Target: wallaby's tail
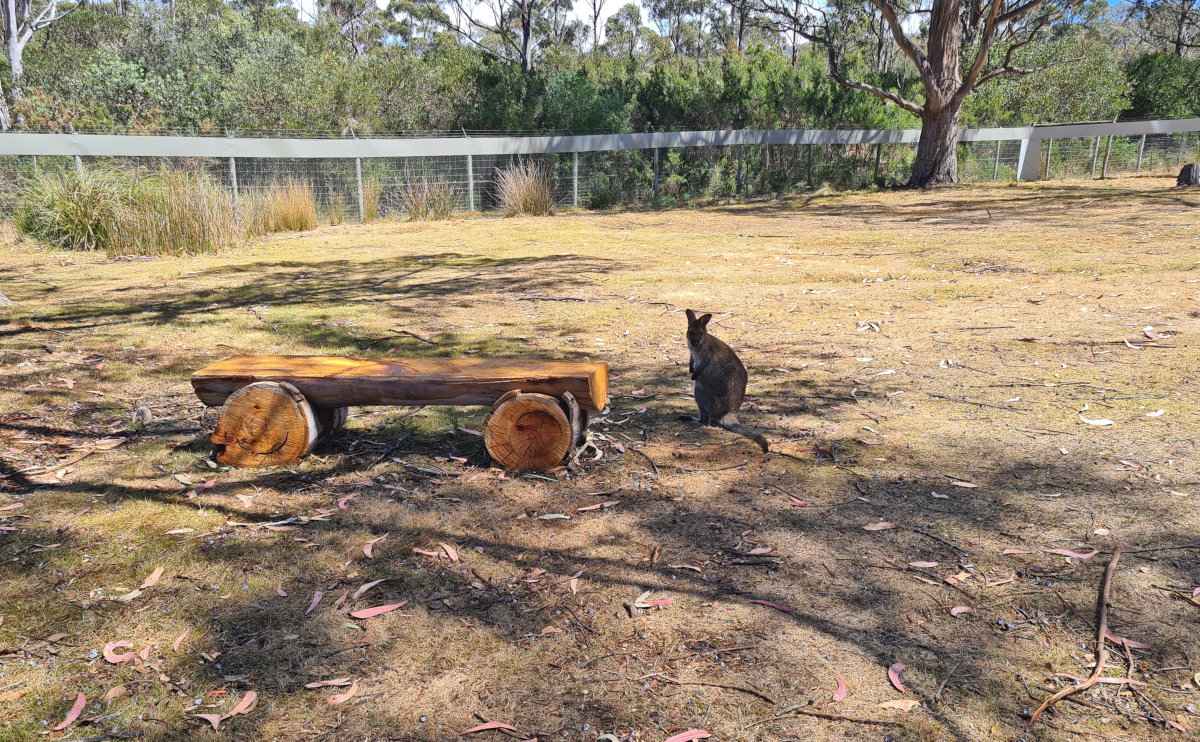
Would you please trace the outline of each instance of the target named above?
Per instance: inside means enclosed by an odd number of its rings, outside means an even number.
[[[725,429],[749,438],[759,446],[763,453],[767,453],[769,449],[767,440],[761,433],[751,428],[740,424],[735,418],[731,420],[728,417],[717,424]]]

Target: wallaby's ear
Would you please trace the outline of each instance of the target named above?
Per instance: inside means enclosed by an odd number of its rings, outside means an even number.
[[[699,325],[703,328],[706,328],[709,322],[712,318],[712,314],[704,314],[697,320]]]
[[[687,317],[689,324],[695,323],[696,317],[695,312],[691,309],[685,309],[685,313]]]

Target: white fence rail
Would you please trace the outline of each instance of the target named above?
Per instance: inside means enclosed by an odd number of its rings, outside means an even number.
[[[722,130],[565,136],[491,136],[323,139],[15,133],[0,134],[0,196],[16,177],[3,168],[5,158],[73,157],[76,168],[84,167],[84,158],[150,159],[179,158],[210,161],[235,194],[289,171],[313,182],[338,180],[338,197],[358,202],[360,218],[364,215],[364,161],[378,163],[384,181],[402,185],[404,178],[435,176],[453,184],[463,197],[463,207],[474,210],[485,203],[481,187],[488,186],[493,169],[516,156],[554,157],[561,200],[578,206],[590,187],[581,188],[580,179],[602,169],[599,159],[586,161],[581,175],[581,158],[625,155],[641,157],[650,189],[657,197],[664,182],[661,153],[676,150],[713,153],[736,174],[729,177],[740,194],[747,169],[773,178],[784,160],[784,181],[806,171],[809,184],[815,182],[813,150],[856,153],[857,163],[869,168],[874,157],[874,180],[881,180],[881,153],[910,155],[920,130],[784,129],[776,130]],[[976,178],[1034,180],[1063,174],[1096,173],[1102,159],[1106,175],[1114,141],[1118,139],[1118,169],[1141,171],[1146,155],[1158,153],[1157,168],[1193,158],[1200,146],[1200,118],[1189,119],[965,129],[960,137]],[[692,175],[703,170],[692,161]],[[1102,158],[1101,139],[1108,139]],[[279,162],[291,163],[285,171]],[[1081,146],[1088,139],[1086,155]]]

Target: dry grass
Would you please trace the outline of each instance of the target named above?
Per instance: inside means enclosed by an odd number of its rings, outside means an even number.
[[[448,182],[408,173],[401,189],[401,206],[409,220],[439,220],[448,219],[454,211],[457,201],[453,186]]]
[[[495,178],[498,199],[501,209],[506,216],[524,215],[529,216],[544,216],[552,213],[554,205],[554,187],[552,173],[543,162],[532,160],[526,160],[504,169],[497,168]]]
[[[485,716],[546,740],[658,740],[695,726],[722,740],[1170,739],[1177,733],[1146,720],[1158,710],[1111,685],[1059,707],[1031,734],[1020,714],[1041,700],[1054,672],[1087,675],[1094,600],[1105,556],[1082,562],[1042,553],[1003,555],[1003,549],[1158,547],[1197,541],[1198,456],[1196,194],[1173,191],[1167,178],[1124,181],[824,197],[696,210],[520,219],[350,225],[276,237],[237,253],[140,262],[36,249],[28,241],[0,248],[7,306],[0,336],[0,509],[0,606],[0,739],[41,739],[81,691],[93,702],[121,683],[129,695],[86,710],[76,736],[140,734],[149,739],[218,738],[190,714],[225,711],[248,688],[261,696],[256,710],[223,723],[220,737],[242,739],[450,739]],[[614,369],[612,411],[593,425],[603,458],[559,479],[502,476],[487,466],[477,437],[482,409],[358,410],[348,429],[292,470],[217,471],[204,464],[213,416],[190,393],[188,373],[234,351],[422,355],[534,355],[607,359]],[[1109,621],[1115,633],[1152,645],[1135,653],[1142,692],[1174,722],[1194,727],[1197,607],[1153,585],[1190,590],[1200,577],[1198,550],[1129,554],[1117,575]],[[739,349],[752,377],[743,422],[763,428],[781,456],[761,457],[744,440],[677,420],[689,410],[683,307],[716,311],[713,331]],[[333,609],[342,593],[387,577],[352,607],[407,601],[405,609],[360,623]],[[94,653],[115,639],[151,648],[146,666],[110,665]],[[339,707],[305,682],[355,676],[359,695]],[[648,589],[674,603],[631,619],[622,606]],[[888,722],[886,727],[779,714],[799,703],[806,710]],[[127,603],[116,601],[161,565],[164,579]],[[902,568],[919,559],[970,595]],[[889,688],[886,667],[905,663],[906,696]],[[459,563],[412,552],[455,544]],[[878,705],[903,696],[922,702],[907,715]],[[740,691],[671,681],[756,687],[776,705]],[[738,564],[755,547],[770,547],[769,563]],[[847,679],[849,698],[832,705],[835,674]],[[149,425],[130,424],[137,406],[150,411]],[[790,614],[747,602],[754,598],[790,607]],[[861,526],[883,519],[897,528],[866,532]],[[1111,429],[1086,425],[1080,417],[1112,419]],[[954,619],[947,610],[962,603],[976,612]],[[369,560],[361,545],[386,534]],[[326,597],[305,617],[314,590]]]
[[[252,237],[279,232],[313,230],[318,224],[316,199],[310,184],[300,180],[284,180],[273,184],[264,190],[244,197],[242,204],[242,215],[245,232]]]

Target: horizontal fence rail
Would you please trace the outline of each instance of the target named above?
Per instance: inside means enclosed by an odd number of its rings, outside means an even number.
[[[433,180],[449,185],[463,209],[482,210],[495,206],[494,174],[521,157],[541,158],[553,173],[559,203],[576,206],[644,200],[646,196],[674,198],[784,192],[798,183],[846,182],[846,172],[854,173],[849,185],[903,181],[920,135],[920,129],[747,129],[670,132],[523,136],[474,135],[379,138],[295,138],[19,133],[0,133],[0,215],[12,210],[20,175],[59,161],[79,169],[96,159],[139,168],[199,162],[236,197],[285,178],[309,182],[322,205],[339,209],[356,204],[359,218],[365,219],[372,203],[386,211],[403,210],[404,190],[414,181]],[[1105,177],[1111,172],[1159,172],[1194,158],[1200,148],[1200,118],[967,129],[960,131],[959,170],[963,180],[1035,180],[1059,177]]]

